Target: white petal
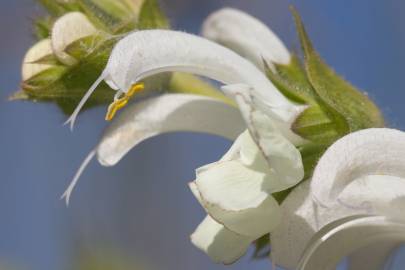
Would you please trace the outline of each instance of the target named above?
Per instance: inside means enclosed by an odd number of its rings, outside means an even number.
[[[251,95],[244,85],[231,85],[222,89],[233,93],[248,127],[249,130],[252,137],[256,143],[261,153],[266,160],[269,167],[273,169],[278,175],[278,179],[282,179],[285,184],[285,188],[291,187],[301,181],[304,175],[304,170],[300,153],[296,147],[286,138],[286,134],[282,134],[278,125],[274,124],[273,119],[269,117],[263,111],[258,109],[254,104],[256,99]]]
[[[372,244],[378,245],[381,241],[391,240],[395,242],[405,242],[405,220],[391,220],[385,217],[377,216],[372,216],[366,217],[362,217],[353,217],[346,219],[337,221],[333,224],[330,224],[315,235],[303,256],[300,263],[298,270],[332,270],[336,269],[337,264],[341,259],[358,249],[366,246]]]
[[[200,37],[182,32],[166,30],[146,30],[131,33],[117,43],[112,52],[108,63],[104,72],[122,91],[126,92],[132,84],[152,75],[163,72],[173,71],[188,72],[207,77],[228,84],[244,83],[250,86],[254,95],[271,110],[275,110],[273,114],[287,122],[296,115],[297,108],[281,94],[262,72],[251,63],[227,48]]]
[[[405,133],[397,130],[384,128],[363,130],[350,134],[340,139],[336,142],[327,150],[318,163],[314,171],[312,182],[312,194],[316,200],[325,205],[333,203],[341,191],[352,181],[362,176],[369,175],[389,175],[403,177],[405,178]]]
[[[32,47],[28,50],[24,58],[22,66],[22,80],[24,81],[29,79],[41,72],[53,66],[52,65],[46,64],[42,64],[32,63],[48,55],[52,55],[51,40],[49,39],[43,39],[37,43]]]
[[[254,239],[244,236],[239,235],[227,229],[222,225],[213,220],[211,217],[207,216],[191,236],[191,240],[194,245],[203,251],[216,263],[231,264],[245,254],[250,244]]]
[[[288,269],[296,269],[299,260],[305,248],[308,244],[313,235],[326,225],[343,218],[355,215],[382,215],[395,218],[401,217],[405,206],[405,182],[402,178],[391,176],[380,176],[372,175],[357,179],[348,185],[339,195],[332,205],[326,208],[313,201],[310,192],[310,183],[307,181],[301,184],[292,191],[281,205],[283,216],[281,223],[274,232],[271,233],[272,253],[272,257],[277,264]]]
[[[209,215],[229,229],[237,233],[253,237],[255,239],[271,231],[279,224],[281,216],[279,205],[271,195],[269,195],[271,188],[271,179],[267,179],[265,175],[259,172],[246,168],[237,161],[229,161],[225,162],[218,162],[210,167],[198,172],[197,178],[195,182],[195,189],[194,193]]]
[[[290,54],[284,45],[280,40],[267,26],[257,19],[242,11],[231,8],[224,8],[213,13],[207,18],[203,24],[202,33],[203,36],[229,48],[248,59],[252,61],[255,65],[264,70],[263,60],[266,60],[271,66],[271,63],[286,64],[290,63]]]
[[[67,65],[72,65],[78,61],[72,57],[65,52],[66,47],[75,41],[81,38],[92,35],[97,33],[98,31],[83,13],[79,12],[71,12],[64,15],[57,20],[54,24],[52,28],[51,38],[52,40],[52,46],[55,54],[61,62]]]
[[[232,211],[239,211],[243,209],[257,207],[269,194],[267,187],[263,187],[265,175],[264,174],[248,168],[243,165],[238,161],[232,161],[222,162],[220,161],[209,168],[198,172],[196,183],[203,198],[208,203],[217,205],[222,208]]]
[[[148,99],[142,102],[136,103],[127,108],[106,130],[97,148],[97,154],[99,162],[105,166],[111,166],[115,164],[131,149],[141,142],[151,137],[164,133],[180,131],[187,131],[209,133],[225,137],[234,140],[245,128],[245,124],[238,110],[220,101],[206,97],[194,95],[180,94],[168,94],[157,97]]]

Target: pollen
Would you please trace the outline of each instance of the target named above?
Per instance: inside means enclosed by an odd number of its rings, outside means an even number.
[[[111,121],[119,110],[126,106],[130,98],[134,96],[136,94],[140,92],[144,89],[144,84],[142,83],[137,83],[131,86],[131,87],[124,96],[116,100],[112,103],[109,105],[105,118],[106,121]]]

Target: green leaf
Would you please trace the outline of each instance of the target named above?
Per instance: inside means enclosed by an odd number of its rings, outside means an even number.
[[[291,8],[295,21],[304,54],[305,66],[307,77],[313,88],[328,109],[329,115],[339,126],[339,130],[343,131],[347,128],[346,133],[352,132],[361,129],[375,127],[380,127],[384,126],[384,120],[378,108],[366,95],[359,91],[333,71],[330,67],[326,65],[314,49],[310,40],[307,35],[304,26],[298,13],[294,8]],[[340,117],[344,118],[347,127],[345,127]]]
[[[141,10],[139,15],[138,26],[139,29],[166,29],[170,27],[169,21],[168,20],[160,8],[157,0],[144,0],[143,4],[142,5]]]

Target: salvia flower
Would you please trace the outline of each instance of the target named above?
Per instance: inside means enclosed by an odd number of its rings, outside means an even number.
[[[282,204],[283,218],[279,227],[271,234],[272,256],[275,263],[288,269],[335,269],[339,261],[346,256],[350,255],[349,260],[350,269],[382,269],[390,254],[399,244],[405,240],[405,220],[403,216],[403,210],[405,206],[405,169],[403,165],[405,161],[405,133],[400,131],[386,128],[379,129],[368,129],[349,134],[336,142],[328,149],[317,164],[311,181],[306,181],[297,187],[293,191]]]
[[[364,233],[381,232],[386,237],[398,223],[394,220],[399,216],[385,206],[397,193],[391,190],[380,196],[376,189],[384,190],[380,175],[392,175],[391,184],[402,190],[401,182],[396,180],[402,148],[392,152],[380,166],[378,155],[382,143],[404,136],[391,130],[373,129],[349,135],[333,145],[316,165],[325,150],[341,137],[361,129],[384,126],[384,121],[378,108],[368,97],[340,77],[322,61],[312,45],[297,12],[292,9],[303,51],[303,60],[289,52],[279,38],[263,23],[242,11],[226,8],[215,12],[206,19],[202,27],[202,37],[178,31],[168,30],[168,22],[154,0],[84,1],[77,0],[62,2],[44,2],[53,15],[50,23],[46,20],[39,23],[46,31],[38,31],[42,40],[27,52],[22,69],[24,97],[46,101],[54,101],[67,113],[73,112],[67,122],[72,128],[80,111],[85,107],[109,103],[105,119],[112,122],[99,141],[83,162],[63,196],[68,204],[74,187],[89,162],[95,157],[102,166],[114,166],[134,147],[148,138],[170,132],[186,131],[207,133],[224,137],[234,142],[226,154],[219,160],[196,169],[196,178],[188,186],[208,215],[191,236],[191,242],[216,262],[228,264],[237,260],[255,240],[271,234],[273,259],[277,264],[294,269],[333,269],[333,264],[343,254],[341,250],[333,248],[334,239],[344,241],[349,234],[364,229]],[[166,93],[150,96],[128,105],[133,99],[146,89],[167,87]],[[217,81],[222,85],[219,90],[189,74],[201,76]],[[330,261],[320,254],[321,246],[333,255]],[[349,250],[359,247],[366,242],[358,241]],[[382,225],[370,229],[371,223]],[[303,184],[296,186],[302,179],[308,179]],[[374,156],[365,161],[366,154]],[[117,112],[127,106],[121,114]]]
[[[106,119],[112,119],[116,111],[124,106],[137,89],[141,90],[143,86],[140,81],[149,76],[164,72],[173,71],[187,72],[207,77],[223,83],[222,91],[237,104],[239,111],[223,102],[205,97],[180,94],[167,94],[134,104],[119,116],[106,131],[100,142],[85,161],[64,195],[67,201],[76,182],[87,163],[96,154],[101,164],[109,166],[116,164],[128,151],[144,139],[166,132],[181,131],[191,131],[212,133],[236,140],[230,150],[221,160],[198,169],[196,181],[190,184],[191,189],[209,215],[192,236],[192,242],[207,253],[215,262],[232,263],[244,253],[251,242],[274,229],[280,220],[280,210],[277,202],[270,194],[289,188],[298,183],[305,176],[300,153],[292,142],[298,143],[304,141],[290,130],[290,126],[297,116],[306,107],[289,101],[272,83],[266,76],[261,68],[235,52],[209,40],[190,34],[168,30],[145,30],[131,33],[119,41],[113,49],[106,67],[99,78],[86,94],[69,120],[72,126],[81,108],[100,82],[104,80],[111,88],[117,90],[114,102],[110,105]],[[221,13],[225,24],[242,15],[249,28],[261,27],[260,39],[250,36],[243,36],[251,42],[245,46],[242,39],[235,38],[244,34],[233,31],[232,43],[245,52],[251,50],[250,55],[255,55],[271,65],[280,58],[284,62],[289,62],[289,55],[284,46],[272,32],[255,19],[239,11],[229,9],[225,9],[210,17],[204,27],[204,33],[211,33],[225,29],[209,29],[221,22]],[[236,248],[220,248],[232,244]],[[271,51],[261,53],[258,48]],[[241,132],[247,127],[247,131]]]

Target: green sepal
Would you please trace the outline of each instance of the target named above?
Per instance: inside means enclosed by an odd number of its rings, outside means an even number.
[[[92,23],[98,28],[104,31],[111,33],[115,33],[116,29],[119,29],[122,24],[128,20],[128,14],[122,15],[121,17],[116,14],[117,9],[112,7],[116,6],[115,2],[119,3],[120,1],[116,0],[116,2],[112,1],[105,1],[83,0],[76,0],[78,4],[81,9],[87,16]]]
[[[35,61],[36,64],[47,64],[52,66],[29,79],[21,84],[22,89],[11,96],[9,100],[31,100],[57,103],[64,113],[70,114],[88,89],[99,76],[107,63],[111,50],[119,39],[123,37],[121,34],[137,29],[152,28],[168,28],[168,21],[155,0],[144,0],[138,11],[136,6],[125,0],[73,0],[67,1],[37,0],[43,5],[50,15],[35,22],[35,34],[40,39],[49,37],[53,22],[68,12],[77,11],[85,13],[95,26],[101,30],[99,35],[88,36],[75,41],[66,47],[65,52],[76,59],[78,63],[72,66],[66,66],[59,62],[55,56],[49,55]],[[109,104],[112,100],[115,92],[102,82],[85,105],[84,109],[97,105]],[[168,87],[170,75],[162,74],[146,80],[146,88],[158,91]],[[102,34],[108,32],[113,35]]]
[[[37,0],[46,10],[51,16],[55,17],[59,17],[65,14],[66,13],[73,11],[78,11],[79,9],[78,4],[77,6],[76,0],[59,1],[57,0]]]
[[[315,94],[307,78],[299,58],[294,54],[291,57],[290,63],[287,65],[273,64],[275,71],[274,73],[265,61],[265,69],[267,77],[270,79],[280,92],[292,101],[301,104],[313,104]]]
[[[99,47],[102,43],[106,41],[106,38],[100,35],[94,35],[85,37],[82,38],[77,40],[70,44],[66,47],[65,52],[76,59],[82,59],[89,55],[95,48]]]
[[[32,100],[54,102],[59,105],[63,112],[70,114],[88,89],[92,84],[100,75],[106,64],[111,50],[117,39],[113,38],[107,40],[98,47],[93,49],[92,52],[81,58],[77,65],[69,67],[63,67],[63,73],[55,80],[50,77],[42,77],[49,69],[35,76],[31,79],[23,83],[23,88]],[[101,104],[105,104],[111,102],[114,92],[105,83],[101,83],[97,90],[90,98],[84,107],[87,108]],[[38,82],[38,78],[42,78]]]
[[[33,22],[34,26],[34,35],[35,37],[38,41],[49,37],[50,35],[51,29],[53,22],[52,18],[49,16],[46,17],[37,19]]]
[[[45,86],[47,86],[60,79],[67,70],[67,68],[63,66],[59,65],[58,66],[54,66],[47,68],[49,69],[44,70],[32,77],[22,83],[22,87],[25,91],[29,93],[38,90],[40,91]]]
[[[166,29],[170,28],[170,24],[167,18],[163,12],[162,11],[157,0],[144,0],[140,12],[138,22],[138,28],[141,29]]]
[[[331,110],[319,97],[308,80],[305,70],[298,57],[292,54],[290,63],[287,65],[274,64],[274,72],[266,63],[266,75],[273,83],[281,93],[289,99],[297,104],[306,105],[307,107],[295,120],[291,127],[294,132],[303,138],[310,141],[315,141],[319,143],[326,143],[336,138],[339,130],[338,124],[342,122],[339,116],[335,114],[333,109]]]
[[[54,65],[61,65],[60,61],[52,54],[51,54],[44,56],[34,61],[30,62],[32,64],[37,64]]]
[[[349,133],[357,130],[374,127],[384,127],[384,120],[378,108],[368,97],[338,75],[327,65],[324,62],[319,55],[314,49],[305,29],[301,19],[297,11],[292,6],[291,10],[294,17],[297,29],[304,55],[305,62],[305,67],[308,79],[316,93],[325,104],[330,112],[333,111],[343,117],[347,124],[345,133]],[[345,127],[340,126],[339,130],[344,131]],[[330,116],[337,116],[331,114]]]
[[[336,140],[339,136],[338,130],[336,128],[336,124],[330,120],[320,106],[312,105],[297,117],[291,127],[294,132],[304,138],[313,142],[322,143],[326,144]]]

